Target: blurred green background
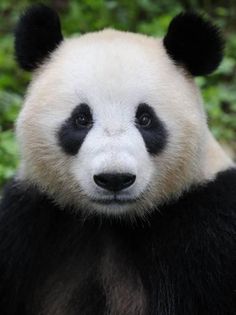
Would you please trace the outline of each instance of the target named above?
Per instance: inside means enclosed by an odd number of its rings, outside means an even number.
[[[187,9],[194,9],[209,15],[222,29],[226,39],[225,58],[219,69],[212,75],[205,78],[198,78],[197,82],[202,90],[211,129],[218,140],[230,149],[231,153],[236,152],[235,140],[236,136],[236,12],[236,0],[223,1],[203,0],[184,0],[180,1],[166,0],[122,0],[118,1],[90,0],[73,1],[63,0],[43,1],[43,3],[48,4],[58,11],[61,17],[64,36],[77,33],[79,34],[108,27],[143,33],[156,36],[164,36],[171,18],[181,11]],[[24,93],[31,75],[19,69],[14,61],[13,46],[13,32],[17,19],[26,6],[36,2],[27,0],[0,0],[0,188],[14,173],[18,163],[18,157],[14,134],[14,123],[21,106]]]

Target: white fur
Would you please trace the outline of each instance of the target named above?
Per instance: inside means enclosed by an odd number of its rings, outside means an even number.
[[[37,185],[51,195],[57,203],[64,205],[72,205],[75,209],[82,208],[85,213],[98,212],[117,214],[121,213],[131,216],[136,213],[143,215],[154,206],[177,197],[193,183],[198,183],[213,178],[219,170],[229,167],[233,163],[222,154],[222,162],[214,163],[214,167],[208,164],[213,141],[208,130],[199,92],[192,78],[181,69],[173,64],[163,48],[162,40],[141,35],[110,30],[105,30],[100,32],[88,34],[78,38],[67,39],[63,42],[46,63],[39,68],[28,91],[17,125],[17,133],[20,144],[22,159],[19,177]],[[80,103],[86,103],[91,107],[95,123],[85,140],[77,156],[70,156],[64,153],[58,145],[56,134],[61,125],[70,115],[73,109]],[[143,139],[134,124],[135,111],[138,105],[145,102],[153,107],[157,115],[166,125],[169,135],[167,147],[161,154],[153,157],[148,154]],[[102,172],[130,172],[137,176],[135,183],[119,195],[119,199],[139,200],[119,205],[115,203],[108,205],[96,203],[92,199],[108,199],[112,196],[94,184],[93,175]],[[221,152],[220,146],[217,150]]]

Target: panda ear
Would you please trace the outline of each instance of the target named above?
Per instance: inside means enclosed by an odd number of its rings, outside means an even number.
[[[60,22],[58,15],[53,10],[46,6],[41,4],[37,4],[30,7],[26,10],[24,14],[20,18],[15,30],[15,53],[16,59],[19,64],[23,69],[28,70],[33,70],[39,66],[42,62],[60,43],[63,39],[61,31]]]
[[[164,46],[168,54],[176,63],[184,66],[193,76],[206,75],[214,71],[220,63],[223,57],[224,42],[218,28],[202,16],[193,12],[186,12],[178,15],[171,21],[166,35],[164,38]]]

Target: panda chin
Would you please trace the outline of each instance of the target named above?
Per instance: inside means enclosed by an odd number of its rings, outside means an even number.
[[[133,209],[137,201],[137,198],[125,197],[127,198],[122,198],[118,196],[114,195],[113,197],[93,198],[89,198],[89,202],[91,207],[93,208],[95,212],[100,213],[102,213],[110,216],[111,215],[117,215],[126,214],[130,213],[130,210]]]

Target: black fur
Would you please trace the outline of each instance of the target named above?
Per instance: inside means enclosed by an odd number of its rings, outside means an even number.
[[[58,133],[59,144],[60,146],[64,151],[66,153],[70,155],[76,155],[78,152],[85,138],[89,131],[92,127],[92,124],[88,126],[77,126],[76,121],[77,117],[81,114],[85,115],[90,119],[88,120],[92,121],[92,115],[89,106],[86,104],[79,104],[72,112],[70,118],[66,120],[64,124],[61,127]]]
[[[140,132],[142,136],[145,143],[147,149],[150,154],[157,154],[161,152],[165,147],[167,143],[168,135],[167,130],[163,122],[156,116],[155,112],[152,108],[152,107],[146,104],[140,104],[137,109],[136,116],[136,118],[140,117],[142,114],[147,113],[152,117],[152,121],[151,125],[146,128],[143,128],[137,124],[136,126]]]
[[[37,4],[30,7],[21,17],[16,27],[15,32],[15,52],[16,58],[19,64],[23,69],[28,70],[33,70],[38,67],[53,50],[60,44],[63,39],[61,31],[60,22],[58,15],[53,10],[46,6],[41,4]]]
[[[61,310],[60,314],[71,315],[79,314],[84,315],[104,314],[153,315],[236,315],[236,169],[232,169],[219,174],[216,180],[202,186],[194,187],[177,201],[162,207],[151,214],[147,223],[140,222],[133,226],[127,221],[118,221],[94,216],[84,221],[80,214],[75,218],[68,209],[61,210],[35,188],[24,188],[24,183],[13,181],[5,190],[0,211],[0,313],[6,315],[24,315],[39,314],[43,309],[45,314],[54,314]]]
[[[164,39],[164,45],[168,54],[176,63],[184,66],[192,75],[196,76],[209,74],[217,68],[223,57],[223,52],[224,42],[217,27],[200,15],[192,12],[178,14],[171,22],[167,33]]]

